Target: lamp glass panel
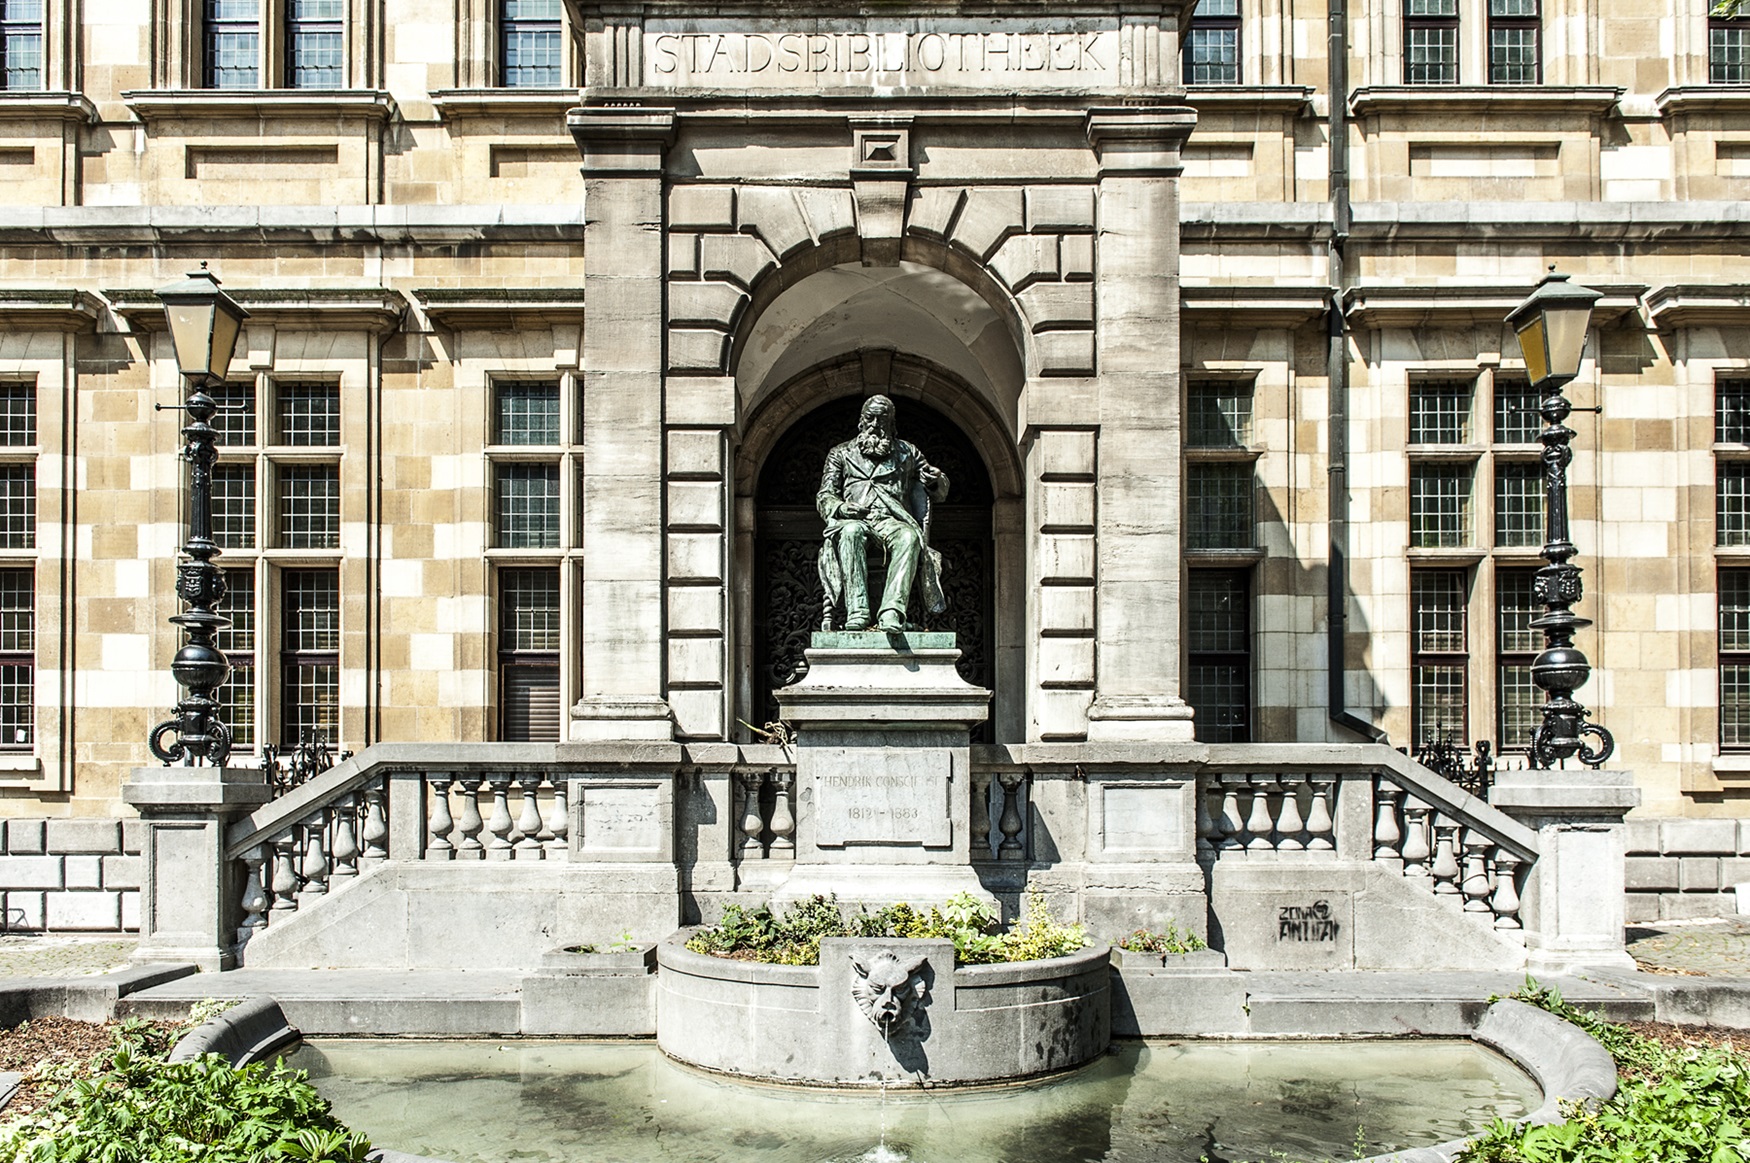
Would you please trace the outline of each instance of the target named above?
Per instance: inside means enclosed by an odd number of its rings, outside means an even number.
[[[211,365],[208,371],[212,377],[221,378],[226,375],[232,361],[241,326],[241,319],[226,310],[220,309],[215,304],[211,342]]]
[[[1577,307],[1551,308],[1543,312],[1548,332],[1548,347],[1551,373],[1565,380],[1577,376],[1584,348],[1591,311],[1589,305]]]
[[[211,300],[168,303],[166,309],[179,370],[186,376],[199,376],[209,373],[210,343],[215,305]]]
[[[1547,350],[1543,314],[1537,314],[1518,330],[1517,334],[1522,354],[1526,364],[1528,380],[1535,386],[1548,377],[1550,370]]]

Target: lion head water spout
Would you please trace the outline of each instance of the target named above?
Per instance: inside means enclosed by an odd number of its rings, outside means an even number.
[[[882,1029],[884,1040],[891,1042],[896,1033],[902,1036],[914,1034],[914,1023],[929,989],[921,973],[927,962],[927,957],[921,955],[903,961],[893,951],[884,949],[864,960],[852,952],[848,958],[856,973],[851,983],[852,994],[862,1014]]]

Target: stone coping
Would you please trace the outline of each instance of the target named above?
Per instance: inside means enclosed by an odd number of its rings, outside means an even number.
[[[817,983],[819,965],[789,965],[741,960],[694,952],[685,948],[685,941],[698,930],[685,930],[658,945],[658,965],[684,971],[704,972],[713,977],[747,983],[812,987]],[[1111,947],[1098,945],[1067,956],[1055,958],[956,966],[954,970],[956,981],[966,985],[983,987],[1013,984],[1076,974],[1108,961]],[[869,938],[873,940],[893,940],[889,938]]]
[[[219,1054],[236,1067],[261,1061],[298,1042],[301,1036],[288,1022],[277,1001],[266,996],[244,1000],[197,1027],[182,1038],[171,1051],[168,1060],[172,1062],[192,1061],[205,1054]]]

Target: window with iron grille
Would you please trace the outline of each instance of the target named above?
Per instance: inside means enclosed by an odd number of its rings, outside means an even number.
[[[1468,463],[1415,462],[1411,464],[1409,508],[1410,528],[1410,545],[1415,548],[1461,548],[1471,543],[1470,511],[1474,466]]]
[[[286,78],[290,88],[342,88],[344,71],[343,0],[286,0]]]
[[[1467,603],[1468,578],[1465,570],[1433,569],[1411,571],[1412,689],[1413,747],[1419,748],[1438,741],[1461,742],[1467,739],[1468,626]]]
[[[536,381],[507,380],[496,382],[496,408],[494,442],[501,445],[532,445],[547,446],[560,444],[560,402],[559,385],[556,380]]]
[[[1543,426],[1538,410],[1542,396],[1532,389],[1527,380],[1496,376],[1494,382],[1494,410],[1493,439],[1494,443],[1515,444],[1536,443]]]
[[[1253,417],[1253,384],[1249,381],[1219,380],[1190,380],[1187,389],[1186,445],[1190,448],[1211,449],[1243,448],[1250,443]]]
[[[1197,0],[1186,35],[1182,67],[1184,84],[1223,84],[1236,85],[1241,83],[1240,53],[1240,14],[1237,0]]]
[[[560,612],[560,585],[558,568],[518,568],[499,571],[499,649],[501,709],[500,738],[507,741],[558,741],[560,726],[559,675]]]
[[[217,406],[211,425],[215,430],[217,445],[223,448],[249,447],[257,444],[257,418],[254,381],[225,381],[209,386],[208,392]]]
[[[256,541],[256,471],[253,463],[243,464],[219,464],[214,467],[211,488],[212,504],[211,511],[214,542],[222,549],[254,549]]]
[[[501,84],[506,87],[556,87],[560,85],[563,47],[561,0],[501,0],[500,15],[501,41]]]
[[[1540,34],[1541,30],[1540,0],[1489,0],[1488,38],[1489,42],[1489,81],[1493,84],[1538,84],[1541,80]]]
[[[340,641],[338,571],[331,569],[289,569],[282,572],[281,675],[281,743],[290,746],[307,739],[335,745],[339,737],[339,647]]]
[[[34,549],[36,542],[36,495],[35,466],[30,464],[0,465],[0,548],[13,549]]]
[[[257,742],[256,699],[256,601],[254,572],[250,569],[227,569],[224,573],[227,588],[225,596],[215,611],[230,621],[229,627],[218,631],[215,637],[217,647],[226,655],[231,667],[230,676],[218,692],[221,720],[232,730],[234,747],[244,750],[252,750]]]
[[[338,384],[330,382],[275,381],[274,386],[277,407],[278,441],[282,445],[298,447],[334,447],[340,444],[340,396]]]
[[[1253,507],[1253,467],[1250,462],[1194,461],[1186,466],[1186,546],[1190,549],[1231,549],[1252,548],[1255,541]]]
[[[44,88],[43,60],[43,31],[44,17],[43,0],[0,0],[0,60],[4,69],[4,87],[8,90],[31,90]]]
[[[1750,379],[1730,379],[1722,378],[1715,381],[1715,424],[1714,441],[1720,443],[1750,443]]]
[[[1458,83],[1458,0],[1403,0],[1403,45],[1404,83],[1408,85],[1452,85]]]
[[[1531,664],[1542,648],[1543,634],[1529,624],[1543,609],[1533,598],[1536,568],[1501,568],[1496,570],[1497,638],[1497,743],[1500,750],[1524,750],[1530,747],[1531,731],[1541,723],[1541,709],[1545,700],[1543,693],[1532,681]]]
[[[36,384],[29,381],[0,382],[0,447],[28,447],[36,444]]]
[[[1742,84],[1750,82],[1750,19],[1738,18],[1734,19],[1712,18],[1709,23],[1709,82],[1716,84]]]
[[[1186,605],[1187,672],[1185,694],[1195,713],[1196,739],[1205,742],[1245,742],[1250,740],[1250,614],[1249,575],[1245,570],[1192,570],[1188,574]]]
[[[1544,511],[1545,487],[1541,462],[1497,461],[1495,465],[1495,547],[1500,548],[1534,548],[1543,544],[1545,536]]]
[[[260,0],[205,0],[204,18],[205,87],[219,89],[254,89],[260,87]]]
[[[1722,547],[1750,546],[1750,462],[1733,460],[1716,460],[1716,543]]]
[[[557,548],[560,543],[560,467],[554,464],[502,463],[495,465],[497,518],[497,545],[503,548]]]
[[[293,549],[339,549],[339,474],[337,465],[318,465],[281,465],[277,467],[278,487],[279,547]]]
[[[1412,380],[1409,386],[1409,427],[1408,442],[1413,445],[1469,443],[1471,436],[1471,416],[1475,381],[1468,379],[1428,379]]]

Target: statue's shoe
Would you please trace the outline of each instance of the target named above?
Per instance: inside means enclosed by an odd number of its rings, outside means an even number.
[[[865,616],[860,618],[847,618],[844,628],[846,632],[859,632],[868,631],[870,624],[869,617]]]
[[[894,633],[902,632],[905,628],[904,621],[895,613],[883,613],[877,624],[877,629],[885,632]]]

